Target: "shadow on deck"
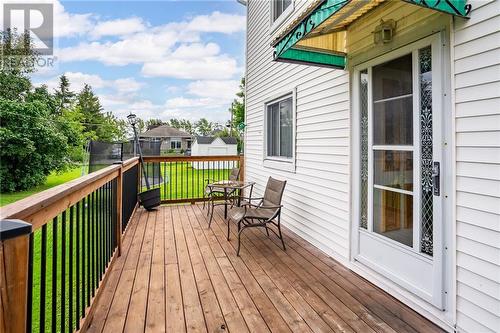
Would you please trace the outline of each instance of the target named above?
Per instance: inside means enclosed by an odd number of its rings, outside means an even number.
[[[439,328],[392,297],[335,261],[289,230],[284,230],[287,252],[281,251],[279,240],[272,236],[268,238],[263,231],[249,229],[242,238],[241,258],[236,256],[235,227],[230,242],[226,240],[226,229],[222,209],[216,210],[212,227],[208,229],[206,211],[199,205],[161,206],[158,211],[149,213],[142,209],[138,209],[128,227],[123,240],[122,255],[114,262],[90,323],[89,332],[181,332],[185,331],[208,332],[366,332],[438,332]]]

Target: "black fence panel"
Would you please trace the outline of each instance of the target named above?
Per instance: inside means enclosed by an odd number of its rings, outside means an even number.
[[[96,141],[90,141],[89,146],[89,173],[91,173],[113,164],[122,160],[122,143],[115,143]]]
[[[132,215],[137,202],[138,194],[138,176],[139,166],[138,164],[123,173],[123,181],[122,188],[123,186],[122,195],[122,230],[125,230],[130,219]]]

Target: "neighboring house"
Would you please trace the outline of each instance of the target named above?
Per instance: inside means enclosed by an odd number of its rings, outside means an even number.
[[[184,151],[191,148],[193,136],[190,134],[175,128],[165,125],[160,126],[156,127],[139,134],[139,139],[148,139],[154,141],[161,141],[161,148],[160,146],[161,153],[165,153],[171,150],[178,152]]]
[[[250,0],[247,1],[245,179],[256,182],[254,193],[261,195],[269,176],[288,180],[284,198],[283,223],[294,232],[448,331],[471,332],[499,332],[500,325],[500,1],[468,1],[473,10],[463,1],[430,1]]]
[[[225,137],[203,136],[197,136],[193,143],[191,152],[191,156],[210,156],[233,155],[237,155],[237,139],[233,137]],[[206,168],[211,168],[215,162],[204,162],[199,164],[199,166],[195,165],[192,167],[199,168],[203,167]],[[232,168],[235,162],[226,162],[228,168]]]

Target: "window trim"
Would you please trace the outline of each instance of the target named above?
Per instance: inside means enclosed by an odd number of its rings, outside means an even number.
[[[293,12],[294,10],[295,0],[292,0],[290,5],[281,13],[281,15],[274,20],[274,1],[276,0],[271,0],[269,1],[270,7],[270,34],[273,34],[287,19]]]
[[[291,172],[295,172],[296,166],[296,111],[297,89],[294,88],[273,96],[265,100],[263,107],[264,121],[263,144],[263,163],[264,167],[277,169]],[[267,132],[268,127],[267,112],[268,105],[273,104],[287,99],[291,97],[292,99],[292,157],[267,156],[267,145],[268,141]]]
[[[178,138],[171,138],[170,141],[170,149],[174,149],[175,150],[182,149],[182,139]],[[178,143],[176,142],[180,143],[180,147],[178,148],[177,149],[177,145],[176,143],[176,147],[172,148],[172,143],[175,143],[173,142]]]

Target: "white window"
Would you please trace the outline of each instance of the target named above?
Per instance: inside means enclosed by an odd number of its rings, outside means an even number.
[[[179,139],[171,139],[170,144],[170,148],[173,149],[181,149],[181,140]]]
[[[293,9],[293,0],[271,0],[271,33],[284,22],[285,19],[292,13]]]
[[[292,0],[272,0],[272,4],[273,8],[272,13],[273,11],[273,21],[276,21],[287,9],[291,4],[292,2]]]
[[[293,155],[294,139],[293,122],[293,95],[290,94],[279,99],[266,104],[265,114],[266,120],[266,157],[284,159],[292,159]]]

